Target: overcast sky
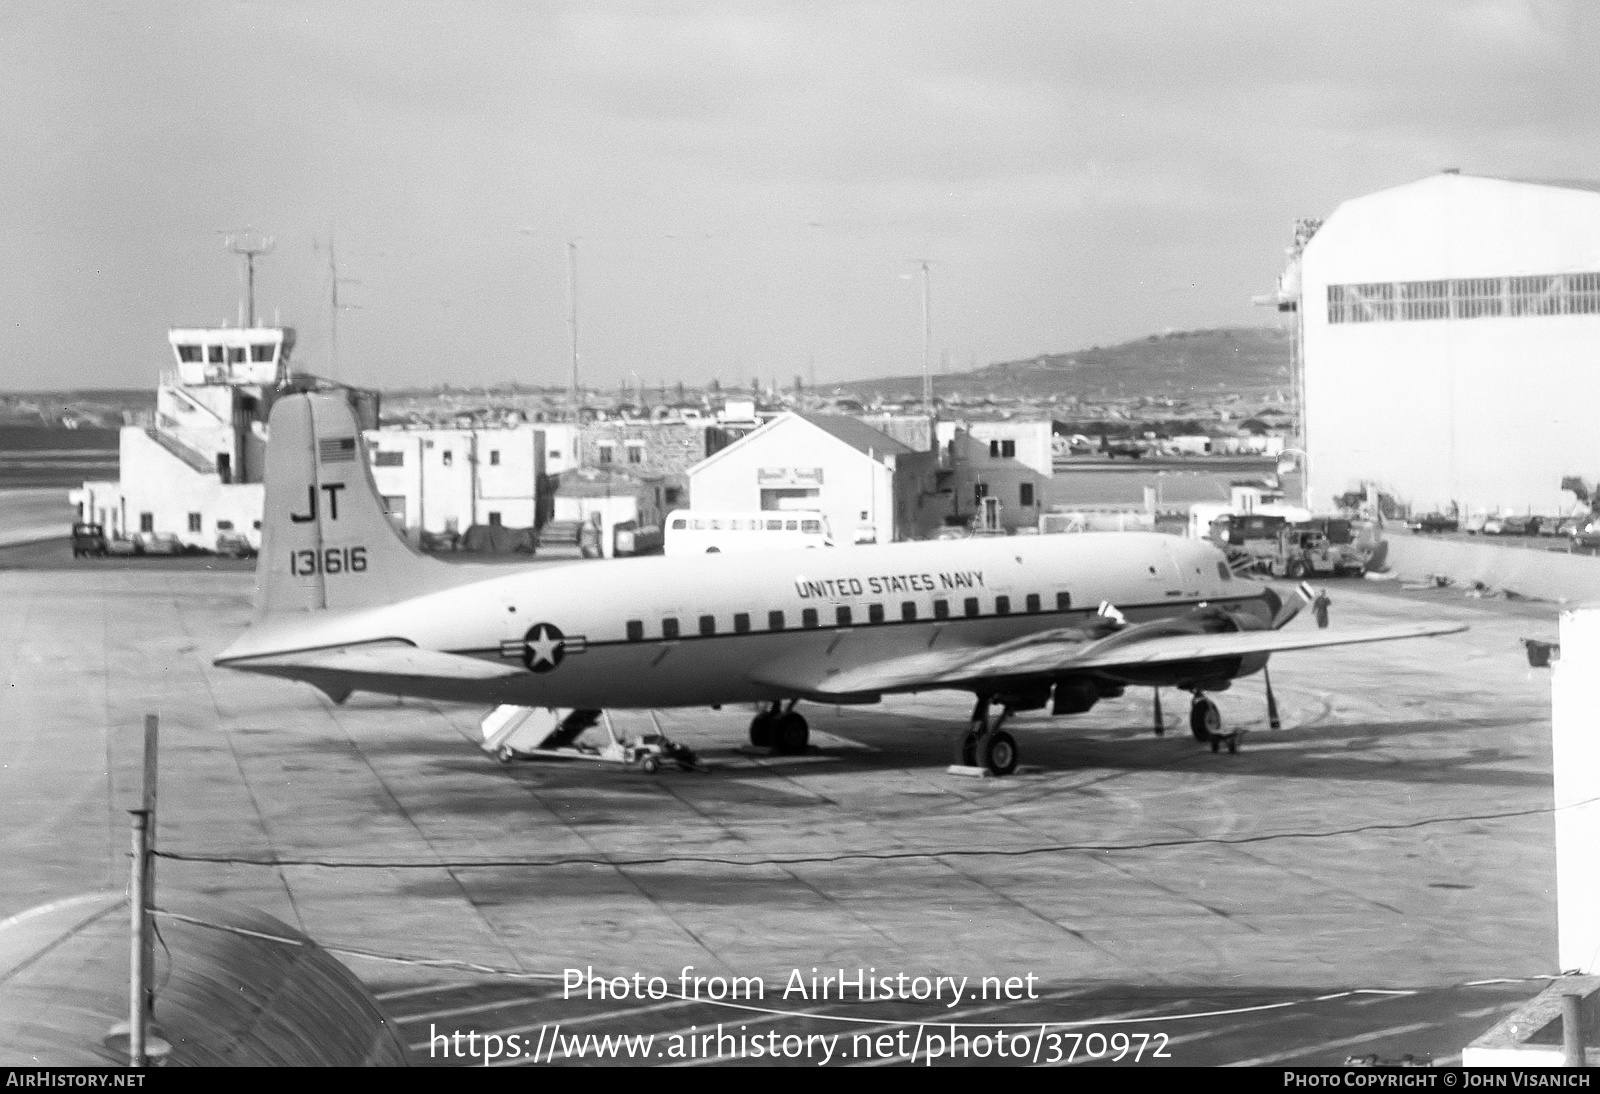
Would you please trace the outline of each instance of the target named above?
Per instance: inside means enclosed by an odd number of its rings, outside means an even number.
[[[0,388],[148,386],[166,357],[165,328],[237,320],[242,280],[219,232],[251,225],[277,238],[257,277],[258,310],[298,328],[301,367],[330,373],[328,233],[335,233],[342,285],[339,379],[384,386],[566,381],[568,240],[577,239],[580,346],[584,382],[791,378],[814,368],[822,381],[919,371],[922,352],[920,259],[932,260],[933,350],[959,368],[1186,328],[1274,322],[1248,298],[1272,287],[1296,215],[1326,215],[1342,200],[1456,166],[1469,173],[1600,178],[1600,33],[1586,0],[1310,0],[749,2],[106,2],[8,0],[0,9]]]

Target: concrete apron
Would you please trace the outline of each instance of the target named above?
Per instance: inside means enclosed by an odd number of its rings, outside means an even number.
[[[1493,589],[1506,590],[1534,599],[1575,602],[1600,600],[1600,557],[1430,538],[1422,536],[1390,536],[1387,560],[1389,569],[1404,580],[1423,580],[1432,575],[1444,575],[1461,584],[1479,582]]]

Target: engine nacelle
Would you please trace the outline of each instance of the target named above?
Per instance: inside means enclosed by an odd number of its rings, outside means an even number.
[[[1043,709],[1051,700],[1051,687],[1047,684],[1043,686],[1035,686],[1020,691],[999,693],[993,698],[1014,712],[1029,711]]]
[[[1053,715],[1062,715],[1082,713],[1091,709],[1101,697],[1100,690],[1092,678],[1076,677],[1059,679],[1054,685],[1053,700],[1051,711]]]

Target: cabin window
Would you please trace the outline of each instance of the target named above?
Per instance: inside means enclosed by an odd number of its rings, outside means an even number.
[[[690,522],[690,527],[695,530],[705,530],[705,521],[702,519],[695,519]]]
[[[816,520],[803,520],[801,523],[801,531],[808,533],[820,533],[822,530],[821,522]]]
[[[806,628],[814,628],[818,626],[818,613],[816,609],[808,608],[802,611],[802,626]]]
[[[901,609],[901,617],[903,621],[915,621],[917,618],[917,605],[913,602],[903,602]]]
[[[675,639],[679,637],[679,621],[675,618],[669,617],[662,620],[662,632],[665,639]]]
[[[841,606],[836,609],[836,625],[842,627],[850,626],[852,622],[852,609],[847,606]]]
[[[683,530],[687,528],[688,524],[687,519],[679,517],[673,520],[671,526],[675,530]]]
[[[791,531],[795,531],[799,530],[799,522],[796,520],[789,520],[784,523],[784,530]]]
[[[1027,612],[1034,613],[1041,611],[1041,599],[1039,594],[1027,594],[1025,601],[1025,607]]]
[[[884,622],[885,615],[884,606],[881,604],[870,604],[868,610],[868,618],[870,623],[880,623]]]
[[[783,528],[783,521],[779,520],[766,520],[765,525],[767,531],[781,531]]]
[[[949,616],[949,605],[947,600],[940,599],[933,602],[934,617],[937,619],[947,619]]]
[[[1010,613],[1010,603],[1009,596],[996,596],[995,607],[995,613],[998,615],[1006,615]]]
[[[400,451],[389,452],[385,451],[374,451],[373,456],[373,461],[376,466],[404,466],[404,453]]]
[[[716,632],[716,625],[715,616],[711,615],[704,615],[699,618],[699,632],[701,636],[713,636]]]
[[[776,631],[782,631],[785,627],[785,620],[784,611],[769,611],[769,630]]]
[[[964,602],[964,612],[967,617],[977,617],[980,613],[980,604],[978,598],[966,598]]]
[[[1219,560],[1216,564],[1219,576],[1223,580],[1231,580],[1233,576],[1226,563]]]
[[[743,634],[749,632],[751,628],[750,623],[750,615],[747,613],[736,613],[733,617],[734,629],[736,633]]]
[[[1071,606],[1071,598],[1069,592],[1058,592],[1056,595],[1056,606],[1057,610],[1068,610]]]
[[[644,627],[642,621],[636,620],[629,620],[626,625],[627,641],[634,642],[642,641],[644,637]]]

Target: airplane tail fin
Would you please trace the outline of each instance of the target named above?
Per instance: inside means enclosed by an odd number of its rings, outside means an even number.
[[[296,394],[283,397],[273,406],[267,455],[262,547],[257,566],[257,615],[372,607],[451,584],[449,564],[416,553],[391,524],[371,474],[357,421],[344,397],[334,394]]]

